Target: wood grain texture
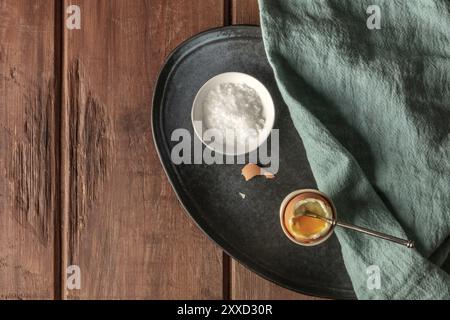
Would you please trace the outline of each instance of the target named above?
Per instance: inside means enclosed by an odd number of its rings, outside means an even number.
[[[155,0],[126,1],[120,0],[80,0],[75,3],[81,7],[82,30],[64,31],[64,87],[62,152],[64,165],[63,187],[64,265],[80,265],[82,278],[81,290],[64,290],[64,297],[70,299],[220,299],[222,295],[222,252],[205,237],[184,214],[161,167],[151,136],[151,108],[152,88],[164,59],[181,41],[203,30],[223,25],[224,3],[218,0],[195,1]]]
[[[259,25],[260,21],[259,13],[258,0],[232,0],[232,18],[231,20],[233,24],[242,24]]]
[[[219,26],[226,22],[256,24],[259,20],[256,0],[232,0],[230,12],[223,0],[85,0],[60,2],[56,0],[0,0],[0,226],[0,299],[50,299],[62,297],[69,299],[219,299],[224,296],[236,299],[300,299],[305,297],[279,287],[257,276],[226,256],[202,234],[184,214],[164,174],[152,142],[150,123],[152,88],[164,59],[176,45],[190,36],[209,28]],[[65,8],[72,3],[81,6],[82,30],[64,30],[62,51],[59,46]],[[68,264],[81,266],[81,290],[67,290],[63,271]],[[62,92],[59,77],[62,73]]]
[[[231,295],[231,299],[247,299],[251,300],[258,299],[268,300],[275,299],[286,300],[293,299],[301,300],[308,299],[314,299],[316,298],[300,294],[299,294],[276,285],[262,278],[249,270],[234,260],[232,260],[230,269]],[[233,0],[232,5],[232,19],[233,24],[259,24],[259,15],[258,0]]]
[[[54,262],[55,245],[54,230],[54,220],[56,216],[57,200],[56,194],[57,140],[56,110],[57,90],[54,37],[55,3],[49,0],[35,1],[2,0],[0,4],[0,192],[0,299],[52,299],[55,295],[55,278],[59,277],[58,267]]]
[[[318,298],[301,294],[295,292],[281,287],[271,282],[266,280],[252,272],[237,262],[233,260],[231,268],[231,299],[238,300],[315,300],[320,298]]]

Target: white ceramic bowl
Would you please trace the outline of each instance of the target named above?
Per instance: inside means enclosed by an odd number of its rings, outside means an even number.
[[[273,101],[269,92],[261,82],[252,76],[243,73],[233,72],[229,72],[220,74],[210,79],[201,87],[194,100],[191,115],[192,124],[196,135],[207,147],[221,154],[234,156],[252,152],[265,142],[269,136],[274,125],[275,115],[275,110]],[[210,91],[214,88],[223,83],[229,83],[244,84],[255,90],[260,97],[263,108],[262,112],[265,118],[265,123],[263,129],[259,132],[257,144],[241,146],[239,148],[226,141],[214,141],[206,143],[203,134],[207,128],[203,123],[203,107],[204,101]],[[229,150],[233,150],[231,153]]]

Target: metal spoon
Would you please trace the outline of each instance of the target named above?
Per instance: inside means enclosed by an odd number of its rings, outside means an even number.
[[[414,242],[410,240],[403,239],[372,230],[365,228],[337,221],[337,220],[321,216],[316,214],[309,211],[307,211],[302,214],[312,218],[314,218],[331,223],[332,225],[336,225],[359,232],[367,234],[376,237],[390,241],[406,246],[408,248],[414,248]]]

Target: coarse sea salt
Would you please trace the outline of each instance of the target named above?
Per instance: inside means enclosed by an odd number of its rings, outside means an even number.
[[[245,146],[251,145],[257,143],[259,134],[263,128],[266,120],[263,111],[263,107],[261,99],[254,89],[245,84],[235,83],[223,83],[212,88],[205,98],[203,106],[203,120],[207,129],[214,129],[219,131],[223,139],[228,139],[231,133],[238,144]]]

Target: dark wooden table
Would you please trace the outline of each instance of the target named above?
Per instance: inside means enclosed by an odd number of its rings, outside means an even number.
[[[309,298],[281,288],[262,279],[235,262],[204,236],[184,214],[162,169],[152,141],[150,118],[152,90],[160,67],[167,55],[183,40],[206,29],[231,24],[258,24],[258,8],[255,0],[0,0],[0,299],[299,299]],[[69,30],[65,27],[66,9],[71,3],[81,7],[81,30]],[[81,290],[67,290],[66,269],[68,265],[79,265],[81,272]]]

